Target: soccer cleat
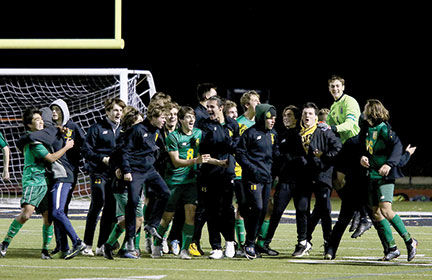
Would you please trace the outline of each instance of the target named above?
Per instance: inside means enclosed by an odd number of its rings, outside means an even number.
[[[144,231],[149,234],[153,236],[153,237],[158,239],[160,240],[164,239],[158,234],[160,233],[158,233],[156,228],[149,225],[147,225],[144,227]]]
[[[349,232],[354,232],[358,227],[360,223],[360,213],[359,211],[355,211],[352,219],[350,229],[349,227]]]
[[[134,253],[130,252],[129,252],[125,249],[120,249],[117,254],[120,258],[136,259],[138,258]]]
[[[223,253],[221,249],[215,249],[210,252],[209,258],[212,259],[222,259],[224,257]]]
[[[42,249],[41,255],[41,259],[46,259],[44,260],[48,259],[52,259],[52,258],[49,253],[47,249]]]
[[[79,239],[78,240],[74,246],[73,245],[72,251],[63,259],[67,259],[66,260],[74,258],[76,256],[85,249],[86,249],[86,244]]]
[[[225,253],[224,253],[226,257],[231,258],[233,258],[235,255],[235,242],[233,241],[227,241],[226,244],[225,249]]]
[[[5,257],[7,252],[7,249],[9,245],[9,243],[5,241],[4,240],[1,244],[0,253],[0,257]]]
[[[397,258],[401,255],[400,251],[396,248],[398,247],[395,247],[387,251],[382,259],[382,261],[390,261]]]
[[[168,254],[169,253],[169,249],[168,242],[166,237],[164,237],[162,243],[162,250],[164,254]]]
[[[303,257],[304,255],[308,255],[312,247],[310,242],[305,241],[306,243],[305,245],[301,244],[303,242],[300,242],[296,245],[295,250],[292,255],[292,256],[297,257]]]
[[[81,252],[82,255],[87,256],[91,256],[91,257],[95,256],[92,250],[92,246],[91,245],[87,245],[85,249]]]
[[[275,256],[279,255],[279,252],[270,248],[268,245],[264,244],[262,247],[258,245],[255,246],[256,251],[261,254],[265,254],[271,256]]]
[[[203,256],[204,254],[201,249],[199,245],[196,244],[198,243],[191,243],[189,247],[189,254],[192,256]]]
[[[161,258],[163,254],[162,251],[162,246],[160,245],[152,245],[152,252],[151,257],[154,258]]]
[[[180,254],[180,258],[182,259],[189,260],[193,258],[189,255],[189,253],[187,249],[182,249],[184,250],[181,250]]]
[[[367,222],[361,222],[355,231],[352,235],[351,238],[357,238],[359,237],[365,232],[371,228],[372,224],[370,221],[365,221]]]
[[[59,257],[61,259],[65,259],[65,257],[71,253],[71,250],[70,249],[66,251],[61,251]]]
[[[104,246],[104,257],[107,259],[112,260],[114,259],[113,252],[113,246],[112,246],[107,243],[105,243]]]
[[[406,244],[407,248],[407,260],[410,261],[414,259],[415,258],[418,244],[418,241],[416,239],[412,238],[411,237],[411,242],[407,242]]]
[[[245,257],[250,260],[257,258],[257,253],[256,255],[255,248],[252,246],[245,246],[244,253],[245,251]]]
[[[171,241],[170,246],[171,244],[171,250],[174,255],[179,255],[180,253],[180,241],[176,240],[172,240],[174,241]]]
[[[95,255],[98,256],[103,256],[104,254],[104,246],[102,245],[101,247],[97,247],[95,251]]]

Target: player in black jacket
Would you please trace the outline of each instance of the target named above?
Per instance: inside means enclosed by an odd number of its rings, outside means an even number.
[[[240,214],[244,217],[246,233],[245,254],[248,259],[252,259],[256,258],[255,245],[258,230],[263,222],[266,212],[272,183],[272,168],[273,158],[279,154],[277,146],[277,134],[273,129],[276,117],[276,110],[274,106],[267,104],[258,104],[255,109],[256,110],[255,119],[256,123],[243,133],[236,150],[236,159],[242,169],[242,177],[245,196],[245,202],[240,204]]]
[[[330,198],[332,183],[333,162],[336,156],[342,147],[340,139],[333,133],[329,127],[318,127],[318,107],[313,103],[309,102],[304,105],[302,113],[300,136],[301,145],[303,146],[301,165],[297,171],[299,176],[298,185],[294,197],[296,212],[298,243],[292,255],[295,257],[301,257],[308,253],[312,246],[307,237],[312,235],[311,228],[308,228],[308,224],[310,215],[310,202],[312,193],[315,193],[316,202],[315,209],[319,215],[323,224],[323,233],[325,241],[328,240],[331,233],[331,211]]]

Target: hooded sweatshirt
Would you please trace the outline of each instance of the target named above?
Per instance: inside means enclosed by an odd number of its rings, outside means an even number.
[[[265,128],[265,122],[267,115],[271,111],[276,110],[274,106],[267,104],[260,104],[256,106],[255,119],[256,123],[244,132],[240,138],[240,140],[236,150],[236,159],[242,169],[242,179],[254,183],[268,183],[272,182],[272,174],[271,172],[273,160],[279,154],[277,142],[277,134],[273,129],[269,130]]]
[[[66,154],[75,174],[77,174],[79,170],[80,162],[82,158],[82,154],[81,152],[82,148],[85,138],[85,133],[83,129],[77,124],[70,119],[70,113],[67,105],[65,101],[61,99],[58,99],[51,103],[50,108],[55,105],[61,109],[63,117],[62,122],[60,125],[69,129],[66,138],[70,138],[74,140],[74,147],[68,150]]]

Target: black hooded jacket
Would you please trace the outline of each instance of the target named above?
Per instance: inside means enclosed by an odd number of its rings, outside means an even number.
[[[279,152],[277,142],[277,134],[275,130],[267,130],[265,127],[265,115],[270,109],[275,107],[268,104],[259,104],[256,108],[255,124],[245,131],[240,138],[240,140],[236,150],[235,158],[241,167],[242,169],[242,179],[254,183],[268,183],[272,182],[272,169],[273,159],[279,156]]]

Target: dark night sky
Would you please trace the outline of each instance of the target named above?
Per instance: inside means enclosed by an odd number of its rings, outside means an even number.
[[[315,101],[318,105],[329,107],[332,101],[327,89],[327,79],[333,72],[343,76],[347,79],[346,92],[357,98],[362,108],[367,98],[379,98],[390,110],[392,124],[404,143],[419,144],[417,164],[430,163],[426,137],[423,131],[428,131],[429,107],[426,100],[429,88],[431,57],[430,29],[430,21],[425,7],[404,6],[392,4],[347,6],[343,4],[293,4],[273,6],[269,4],[215,4],[193,6],[189,4],[149,4],[144,1],[123,1],[123,36],[125,43],[125,50],[0,50],[1,67],[126,67],[132,69],[146,69],[152,71],[158,89],[195,105],[195,87],[197,82],[208,81],[216,83],[222,93],[225,88],[265,88],[271,91],[271,102],[280,106]],[[0,19],[1,37],[20,37],[21,33],[44,37],[103,36],[111,34],[112,26],[112,7],[106,0],[104,6],[89,3],[98,3],[103,1],[73,1],[85,5],[85,9],[75,6],[58,6],[58,1],[17,1],[2,7],[3,15]]]

